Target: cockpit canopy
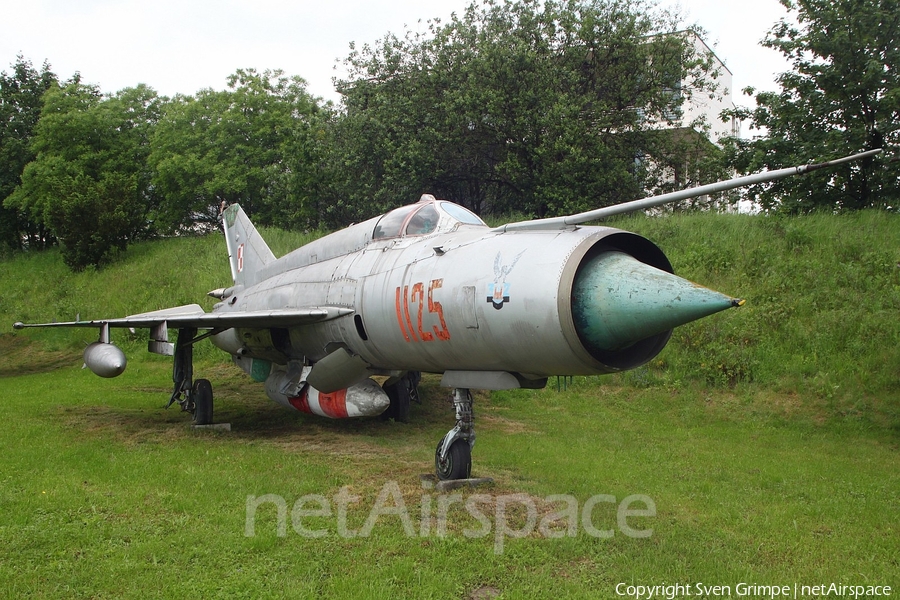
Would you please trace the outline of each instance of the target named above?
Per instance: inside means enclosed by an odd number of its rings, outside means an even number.
[[[478,216],[466,209],[456,204],[446,201],[437,200],[432,196],[427,194],[422,196],[418,203],[398,208],[383,215],[376,224],[373,235],[373,240],[409,236],[427,235],[436,232],[446,232],[451,231],[461,224],[488,227]]]

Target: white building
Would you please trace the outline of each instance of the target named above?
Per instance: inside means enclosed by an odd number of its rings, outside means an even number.
[[[732,94],[732,74],[705,42],[694,33],[685,31],[675,35],[683,35],[698,58],[708,61],[708,68],[697,69],[692,76],[690,72],[668,90],[675,98],[683,101],[678,111],[667,114],[661,120],[645,123],[652,129],[671,133],[671,145],[660,153],[660,149],[638,158],[650,177],[647,194],[667,192],[708,183],[710,177],[703,172],[704,159],[715,146],[720,146],[724,137],[740,137],[740,122],[734,118],[723,121],[721,114],[725,109],[735,109]],[[710,206],[710,197],[700,197],[683,203],[692,206]],[[698,76],[706,83],[702,86],[698,84]]]
[[[722,121],[721,114],[725,109],[735,109],[732,93],[732,73],[703,40],[694,34],[688,33],[692,37],[695,50],[702,56],[709,56],[713,62],[713,72],[716,91],[712,93],[704,92],[694,93],[687,97],[683,106],[682,127],[688,127],[698,119],[702,119],[709,128],[707,134],[708,140],[718,144],[721,137],[740,137],[740,122],[733,117],[727,122]],[[683,86],[691,86],[691,81],[684,81]]]

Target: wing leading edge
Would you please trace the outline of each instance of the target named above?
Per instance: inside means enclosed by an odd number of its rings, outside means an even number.
[[[352,308],[330,306],[267,310],[206,313],[199,304],[191,304],[119,318],[84,321],[78,321],[29,324],[18,322],[13,325],[16,330],[31,327],[108,327],[131,328],[150,328],[165,324],[171,328],[225,329],[245,327],[289,327],[325,321],[355,312]]]

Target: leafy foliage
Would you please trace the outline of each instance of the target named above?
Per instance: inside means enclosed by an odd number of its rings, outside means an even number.
[[[800,164],[827,156],[836,157],[856,151],[879,148],[895,154],[900,146],[900,49],[900,4],[895,0],[781,0],[795,15],[798,27],[784,20],[773,27],[763,45],[779,51],[791,61],[793,70],[779,75],[780,92],[762,92],[755,95],[756,109],[738,109],[737,115],[752,122],[750,126],[767,132],[766,136],[750,140],[733,140],[729,150],[729,162],[742,173]],[[896,168],[882,166],[878,161],[868,160],[844,166],[836,171],[811,175],[808,179],[791,178],[750,189],[750,194],[766,209],[798,214],[821,208],[848,210],[870,207],[896,209],[900,186]],[[753,96],[754,90],[747,88],[746,93]]]
[[[123,90],[105,101],[96,87],[78,83],[71,83],[65,86],[53,85],[45,95],[42,116],[36,127],[32,148],[37,156],[23,170],[22,183],[6,201],[6,205],[20,210],[52,232],[62,242],[65,262],[74,269],[101,264],[117,249],[124,249],[129,241],[147,234],[146,215],[156,200],[150,184],[146,160],[149,149],[149,131],[158,119],[156,92],[145,86]]]
[[[41,113],[43,93],[57,81],[57,77],[50,69],[50,65],[45,62],[39,71],[20,54],[9,73],[0,72],[0,247],[21,248],[25,240],[30,247],[43,247],[53,239],[44,228],[30,220],[15,207],[3,207],[3,200],[11,194],[20,183],[21,175],[26,165],[34,159],[34,153],[30,146],[36,125]]]
[[[352,177],[343,179],[347,197],[373,198],[377,211],[414,200],[423,189],[465,205],[479,213],[522,211],[540,216],[570,212],[640,197],[672,159],[682,162],[687,139],[659,131],[680,122],[682,104],[691,93],[710,93],[710,56],[698,53],[689,34],[675,34],[677,22],[651,13],[649,6],[638,0],[598,2],[543,2],[538,0],[472,3],[462,16],[453,15],[449,23],[430,22],[428,34],[388,35],[375,46],[355,50],[348,59],[349,79],[340,83],[347,113],[335,125],[336,166]]]
[[[315,225],[316,213],[313,199],[317,193],[318,149],[316,142],[322,128],[317,102],[305,91],[305,82],[298,77],[285,77],[280,70],[261,73],[250,70],[239,70],[230,77],[226,91],[202,90],[194,97],[179,96],[168,104],[154,133],[149,161],[154,170],[153,182],[164,198],[157,217],[161,226],[170,230],[216,225],[221,204],[238,203],[261,224],[288,223],[295,226],[307,221]]]
[[[194,96],[161,97],[144,85],[107,95],[75,78],[60,85],[46,63],[40,72],[20,56],[12,75],[2,74],[0,104],[0,237],[8,247],[39,247],[58,238],[73,269],[102,264],[132,241],[159,233],[195,233],[215,228],[223,204],[240,203],[258,224],[302,230],[339,227],[415,200],[425,191],[462,204],[485,216],[516,213],[523,218],[571,213],[723,178],[726,167],[744,172],[785,166],[874,146],[896,149],[900,139],[897,69],[898,0],[782,0],[796,12],[800,26],[777,24],[765,43],[793,59],[795,70],[781,75],[782,94],[757,94],[757,109],[734,111],[770,133],[767,138],[728,142],[724,159],[703,133],[706,122],[685,123],[685,102],[716,93],[714,58],[678,20],[645,0],[475,0],[462,14],[429,23],[426,33],[389,34],[373,45],[354,49],[346,60],[349,76],[338,84],[344,98],[339,110],[309,95],[303,79],[276,71],[236,70],[224,90],[203,89]],[[816,208],[895,207],[900,191],[896,170],[866,162],[759,186],[751,191],[765,208],[801,213]],[[670,208],[706,206],[706,198]]]

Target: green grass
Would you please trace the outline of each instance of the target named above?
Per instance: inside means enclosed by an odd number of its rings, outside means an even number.
[[[843,216],[815,215],[791,219],[742,215],[677,215],[656,219],[633,217],[617,222],[618,226],[641,233],[658,243],[667,253],[678,274],[713,288],[747,300],[745,307],[677,329],[670,344],[681,351],[667,353],[637,375],[654,383],[675,384],[700,380],[708,386],[735,388],[749,383],[789,394],[799,390],[812,393],[820,402],[830,405],[830,414],[860,415],[860,402],[871,406],[864,416],[900,425],[898,406],[884,401],[900,392],[900,327],[897,316],[900,306],[900,215],[872,211]]]
[[[479,439],[475,455],[475,474],[494,476],[495,486],[474,491],[496,497],[526,493],[543,517],[561,507],[545,501],[551,494],[571,494],[581,507],[594,494],[649,496],[656,504],[657,516],[631,518],[633,528],[654,530],[648,539],[629,538],[617,529],[615,504],[599,503],[592,515],[595,527],[616,532],[609,540],[588,536],[579,521],[577,537],[505,539],[502,554],[495,553],[495,536],[470,539],[463,532],[481,527],[458,503],[449,513],[448,535],[406,536],[398,516],[381,516],[370,537],[340,538],[336,518],[308,518],[304,525],[329,532],[321,539],[304,538],[288,523],[286,536],[277,536],[274,505],[260,506],[255,524],[256,537],[245,537],[247,495],[279,494],[290,508],[306,493],[332,498],[345,486],[362,500],[348,511],[349,528],[361,529],[385,484],[396,481],[418,532],[423,495],[437,511],[441,495],[422,487],[418,476],[430,470],[434,443],[450,425],[450,407],[433,377],[426,381],[423,406],[414,405],[410,425],[378,421],[330,422],[284,411],[264,398],[261,389],[215,363],[200,366],[217,381],[218,420],[232,423],[232,433],[193,432],[182,413],[163,410],[168,364],[148,361],[115,381],[101,381],[76,367],[4,379],[2,451],[4,458],[0,504],[0,556],[0,587],[8,596],[87,597],[424,597],[461,598],[482,587],[500,590],[505,597],[613,597],[617,582],[701,582],[722,584],[839,581],[898,585],[900,539],[896,434],[886,431],[815,424],[804,416],[746,415],[746,400],[720,391],[707,395],[658,389],[643,391],[578,378],[568,391],[510,392],[478,397]],[[508,518],[511,530],[526,527],[521,511]]]
[[[747,306],[682,328],[659,358],[643,369],[610,378],[577,378],[565,389],[478,393],[474,474],[494,477],[495,485],[463,492],[447,511],[446,536],[437,535],[437,506],[454,498],[423,485],[418,476],[432,471],[434,445],[452,424],[452,406],[434,376],[423,380],[423,404],[413,406],[409,425],[375,420],[327,421],[282,409],[213,350],[198,351],[197,372],[215,382],[216,420],[233,424],[230,433],[191,430],[188,415],[163,408],[171,388],[171,361],[145,353],[145,336],[115,332],[132,362],[123,376],[104,381],[81,369],[80,348],[95,332],[47,330],[0,334],[0,457],[0,596],[45,598],[265,597],[550,598],[616,598],[616,583],[657,585],[679,583],[734,586],[741,582],[769,585],[900,585],[900,403],[898,335],[900,229],[896,216],[866,213],[850,217],[817,216],[794,220],[708,215],[618,221],[617,226],[642,232],[662,246],[680,274],[749,300]],[[203,300],[206,291],[229,284],[220,236],[137,244],[121,261],[97,273],[68,274],[55,251],[21,256],[2,262],[0,319],[8,321],[119,315]],[[361,499],[348,508],[348,528],[362,529],[381,491],[398,489],[418,530],[423,502],[432,506],[427,535],[407,536],[398,515],[382,515],[368,537],[341,537],[336,516],[305,517],[301,525],[328,533],[316,540],[296,533],[288,514],[286,536],[277,536],[277,508],[265,503],[256,511],[255,536],[245,536],[248,496],[278,495],[290,510],[306,494],[332,500],[344,488]],[[592,537],[578,518],[575,537],[549,538],[535,530],[523,538],[505,538],[498,554],[494,509],[518,493],[536,508],[538,524],[566,507],[552,495],[570,495],[579,510],[599,493],[616,498],[592,510],[593,527],[614,532],[611,538]],[[629,538],[618,528],[616,504],[635,493],[653,500],[657,515],[627,519],[635,529],[653,529],[649,538]],[[491,534],[475,538],[464,534],[483,527],[461,503],[475,494],[486,494],[479,506],[490,518]],[[528,526],[526,506],[510,501],[506,517],[511,530]],[[302,238],[265,232],[278,255]]]

